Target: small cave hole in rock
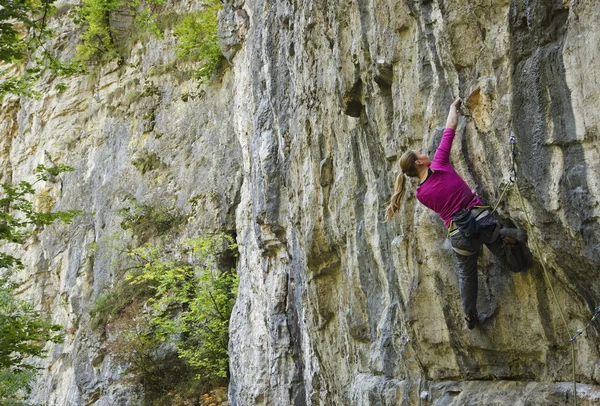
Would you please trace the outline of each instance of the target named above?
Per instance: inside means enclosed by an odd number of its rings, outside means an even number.
[[[344,97],[344,113],[349,116],[354,117],[360,117],[364,106],[362,102],[362,90],[363,84],[360,78],[353,86],[351,90],[346,93]]]

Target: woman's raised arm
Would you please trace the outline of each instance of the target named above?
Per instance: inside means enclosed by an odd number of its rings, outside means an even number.
[[[443,133],[442,139],[438,148],[434,156],[433,162],[437,166],[441,166],[450,165],[449,159],[451,148],[458,122],[458,110],[460,107],[461,103],[460,99],[456,99],[451,105],[446,124],[446,127]]]
[[[451,128],[455,130],[456,130],[458,123],[458,110],[461,106],[461,102],[460,98],[457,98],[452,104],[448,115],[445,127],[447,128]]]

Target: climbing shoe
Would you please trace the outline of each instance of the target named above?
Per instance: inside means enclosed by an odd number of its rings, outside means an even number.
[[[521,243],[525,243],[527,240],[527,235],[526,231],[522,229],[512,228],[502,228],[500,231],[500,235],[517,241]]]
[[[468,329],[470,330],[474,329],[475,325],[479,323],[479,320],[477,314],[473,314],[466,317],[465,318],[466,324]]]

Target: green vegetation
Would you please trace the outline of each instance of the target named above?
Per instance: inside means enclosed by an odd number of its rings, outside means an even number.
[[[88,64],[107,61],[118,57],[122,58],[126,53],[127,47],[119,38],[132,42],[148,32],[160,38],[165,28],[176,24],[174,32],[178,40],[177,50],[179,59],[183,61],[200,62],[199,67],[193,71],[194,75],[203,82],[208,80],[216,71],[223,56],[218,43],[217,29],[218,31],[217,14],[222,6],[221,0],[207,0],[201,10],[182,17],[174,13],[167,14],[158,18],[160,7],[165,4],[165,0],[82,0],[82,4],[79,8],[75,22],[83,26],[81,43],[78,47],[78,61]],[[128,18],[132,23],[130,27],[122,26],[118,27],[113,21],[117,15],[125,22]]]
[[[84,30],[80,37],[81,44],[77,46],[78,55],[78,59],[83,62],[87,62],[93,59],[102,57],[106,60],[110,60],[118,55],[115,47],[115,42],[113,38],[113,31],[110,27],[110,12],[124,5],[124,1],[120,0],[83,0],[79,10],[79,18],[75,21],[84,25]]]
[[[159,169],[164,169],[166,166],[158,156],[155,152],[147,152],[140,154],[137,158],[132,161],[133,166],[135,166],[140,172],[143,175],[148,172]],[[148,117],[143,117],[146,119],[152,119],[152,114]]]
[[[14,295],[14,285],[9,282],[9,275],[5,275],[0,280],[0,405],[27,405],[23,400],[22,391],[28,391],[31,382],[37,373],[36,368],[27,362],[30,357],[39,357],[44,356],[44,345],[49,341],[57,343],[62,341],[62,330],[61,326],[50,323],[29,303],[16,299]]]
[[[165,0],[83,0],[71,13],[74,22],[81,26],[80,42],[77,48],[77,55],[72,62],[59,61],[56,50],[46,48],[47,40],[55,35],[47,26],[52,15],[65,15],[71,6],[63,5],[58,14],[54,4],[56,0],[19,0],[6,2],[0,9],[0,65],[0,99],[7,94],[31,97],[40,97],[42,93],[32,88],[45,72],[51,72],[56,78],[85,73],[85,66],[96,65],[117,58],[122,62],[133,44],[148,34],[161,38],[165,29],[174,25],[178,41],[177,48],[179,61],[196,62],[199,66],[190,72],[202,82],[209,80],[217,70],[223,58],[218,42],[217,29],[217,14],[222,5],[220,0],[207,0],[200,11],[183,16],[175,13],[162,13]],[[63,82],[53,86],[56,91],[63,92],[67,89]]]
[[[31,358],[44,356],[44,346],[49,341],[57,343],[62,340],[62,330],[61,326],[50,323],[30,303],[17,299],[14,291],[16,287],[10,280],[13,269],[22,267],[21,259],[0,251],[0,269],[3,273],[0,277],[0,405],[28,405],[24,401],[24,393],[30,389],[30,384],[37,372],[35,367],[28,362]],[[43,227],[49,225],[58,220],[68,223],[80,212],[75,211],[49,212],[39,212],[33,209],[32,199],[35,183],[50,180],[62,172],[74,170],[73,168],[63,165],[51,169],[39,164],[35,172],[38,180],[33,184],[24,181],[15,186],[7,183],[1,185],[2,190],[0,202],[0,240],[20,244]]]
[[[164,4],[164,0],[83,0],[78,10],[75,23],[83,26],[83,32],[80,37],[81,43],[77,48],[78,54],[77,59],[83,63],[105,62],[123,56],[126,47],[117,40],[118,37],[130,39],[145,33],[151,33],[157,36],[163,35],[157,24],[158,14],[158,8]],[[122,21],[130,21],[134,24],[130,27],[124,26],[118,27],[112,22],[117,14]]]
[[[124,313],[131,305],[140,303],[147,299],[151,293],[148,286],[132,284],[125,279],[125,274],[129,277],[136,274],[136,268],[119,271],[115,278],[115,282],[113,288],[99,295],[94,302],[90,311],[90,324],[93,330],[106,326],[114,316]]]
[[[164,340],[172,334],[184,334],[186,338],[178,343],[178,348],[181,358],[187,361],[191,367],[198,369],[201,374],[197,377],[213,383],[222,383],[227,378],[228,362],[228,353],[227,348],[229,319],[237,293],[237,276],[232,270],[220,271],[216,265],[216,255],[225,249],[234,250],[236,246],[231,237],[222,235],[216,238],[203,237],[187,240],[184,246],[186,253],[194,259],[203,261],[201,266],[161,261],[156,251],[145,247],[133,253],[146,264],[142,273],[130,279],[133,284],[149,283],[155,293],[148,303],[152,305],[154,316],[151,322],[155,333]],[[174,319],[170,309],[182,306],[182,312]]]
[[[231,237],[221,234],[212,236],[207,235],[187,240],[177,255],[187,259],[173,259],[176,253],[146,245],[127,252],[124,277],[112,290],[110,302],[104,296],[100,296],[94,309],[96,320],[102,320],[111,338],[108,347],[109,352],[129,364],[129,374],[144,388],[146,405],[177,404],[196,404],[200,402],[200,395],[228,384],[228,336],[229,320],[237,293],[238,277],[231,269],[221,269],[220,258],[234,255],[236,247]]]
[[[175,28],[175,34],[178,39],[178,57],[183,60],[200,61],[200,66],[194,73],[197,78],[202,82],[209,80],[216,71],[223,56],[218,43],[218,34],[217,14],[222,6],[221,1],[217,0],[208,0],[201,11],[187,15]]]
[[[178,209],[166,207],[160,204],[155,205],[141,204],[132,198],[128,198],[129,206],[119,210],[119,215],[123,218],[120,224],[122,229],[127,230],[131,230],[141,243],[147,242],[150,238],[160,236],[177,227],[185,223],[189,217],[189,215],[181,213]]]
[[[37,179],[33,184],[22,180],[17,186],[6,183],[1,185],[3,196],[0,200],[0,240],[21,244],[39,228],[49,225],[58,220],[69,223],[80,211],[42,212],[34,210],[31,196],[35,194],[34,185],[39,182],[48,180],[65,171],[73,171],[72,167],[64,165],[48,168],[39,164],[35,171]],[[19,259],[4,253],[0,253],[0,268],[8,268],[22,265]]]
[[[12,94],[33,97],[39,97],[40,93],[32,89],[34,83],[40,79],[44,71],[48,70],[58,76],[68,76],[83,71],[77,63],[65,63],[58,60],[43,44],[45,40],[52,36],[52,31],[47,28],[47,21],[56,11],[54,4],[55,0],[19,0],[17,1],[4,1],[0,10],[0,63],[4,64],[0,69],[0,100],[7,94]]]

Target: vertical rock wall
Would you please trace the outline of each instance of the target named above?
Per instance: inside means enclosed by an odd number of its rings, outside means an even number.
[[[175,61],[175,42],[171,31],[167,30],[163,39],[149,38],[146,42],[137,41],[126,59],[91,68],[93,74],[68,78],[66,91],[60,93],[53,87],[62,80],[46,75],[37,88],[44,96],[39,100],[6,98],[0,109],[2,136],[2,181],[31,180],[37,163],[49,166],[60,163],[73,166],[76,171],[60,175],[56,181],[36,184],[40,193],[49,197],[55,210],[77,209],[84,211],[71,225],[55,224],[27,243],[20,253],[26,268],[19,276],[22,297],[33,300],[42,311],[50,313],[53,321],[65,327],[65,343],[49,347],[49,356],[40,363],[44,369],[32,392],[31,401],[51,405],[122,405],[139,404],[140,394],[127,376],[123,360],[114,357],[108,347],[111,337],[109,331],[90,324],[90,312],[96,299],[116,285],[123,261],[118,255],[140,237],[120,227],[124,217],[118,212],[133,203],[172,210],[191,216],[181,227],[172,229],[167,236],[151,236],[150,242],[158,246],[166,241],[176,248],[179,241],[207,232],[223,231],[235,235],[235,208],[239,202],[242,179],[240,147],[234,129],[233,80],[226,67],[210,86],[200,87]],[[67,60],[74,56],[77,39],[69,12],[76,5],[71,2],[58,2],[59,15],[51,21],[56,40],[48,48],[61,50],[60,57]],[[185,2],[170,2],[162,12],[185,14],[199,6]]]
[[[200,86],[176,66],[172,30],[162,38],[136,43],[122,65],[110,62],[92,76],[71,78],[64,94],[53,89],[59,80],[48,76],[40,86],[42,100],[5,99],[0,109],[0,158],[5,182],[29,179],[36,164],[67,163],[77,169],[56,182],[38,185],[57,210],[80,209],[86,212],[70,226],[53,225],[25,247],[21,291],[66,327],[65,343],[51,347],[32,399],[52,405],[132,405],[139,397],[123,378],[124,365],[105,352],[106,337],[89,328],[90,309],[97,296],[114,282],[114,245],[125,245],[134,237],[121,229],[118,211],[130,199],[149,204],[160,203],[193,215],[185,226],[166,237],[173,242],[206,231],[225,230],[238,236],[240,291],[231,322],[231,371],[230,400],[232,405],[573,404],[569,336],[585,326],[600,303],[600,257],[598,116],[600,32],[594,27],[600,16],[596,0],[456,0],[286,1],[226,0],[219,17],[221,46],[230,63],[209,86]],[[411,182],[402,210],[392,222],[383,221],[400,154],[409,147],[432,154],[439,143],[449,103],[457,96],[467,97],[477,87],[481,91],[469,99],[472,117],[461,119],[452,154],[453,165],[486,203],[496,203],[511,164],[509,136],[517,138],[518,181],[535,228],[529,239],[538,242],[550,273],[547,280],[537,259],[531,271],[511,275],[486,252],[480,259],[479,309],[493,316],[483,328],[465,331],[459,303],[457,271],[441,220],[416,202]],[[580,405],[600,401],[600,351],[597,323],[576,340],[576,368]],[[59,1],[55,44],[66,59],[74,54],[77,36],[68,16],[71,2]],[[503,221],[525,228],[526,216],[515,191],[509,192],[498,208]],[[199,2],[171,1],[163,12],[185,13],[198,8]]]
[[[240,248],[241,290],[231,322],[232,404],[314,404],[483,404],[487,402],[540,404],[573,402],[569,336],[586,324],[599,304],[598,119],[594,112],[598,95],[598,35],[592,27],[600,14],[594,1],[380,1],[334,2],[308,1],[226,3],[225,16],[244,10],[250,20],[245,42],[233,59],[238,105],[238,134],[242,147],[245,177],[236,219]],[[412,183],[401,213],[392,222],[384,223],[384,211],[397,170],[397,156],[408,147],[432,154],[439,142],[448,107],[455,96],[467,97],[477,87],[481,91],[469,100],[472,118],[462,118],[452,154],[453,164],[485,202],[496,203],[511,165],[510,135],[517,137],[518,183],[535,228],[533,234],[548,265],[550,280],[544,277],[539,257],[531,271],[512,275],[485,253],[480,260],[480,310],[493,316],[485,326],[473,331],[464,330],[459,302],[457,272],[441,220],[416,203]],[[576,370],[581,402],[591,404],[600,397],[597,330],[591,330],[577,341]],[[526,216],[514,190],[499,206],[500,217],[507,223],[526,228]],[[561,319],[561,310],[568,323],[568,332]]]

